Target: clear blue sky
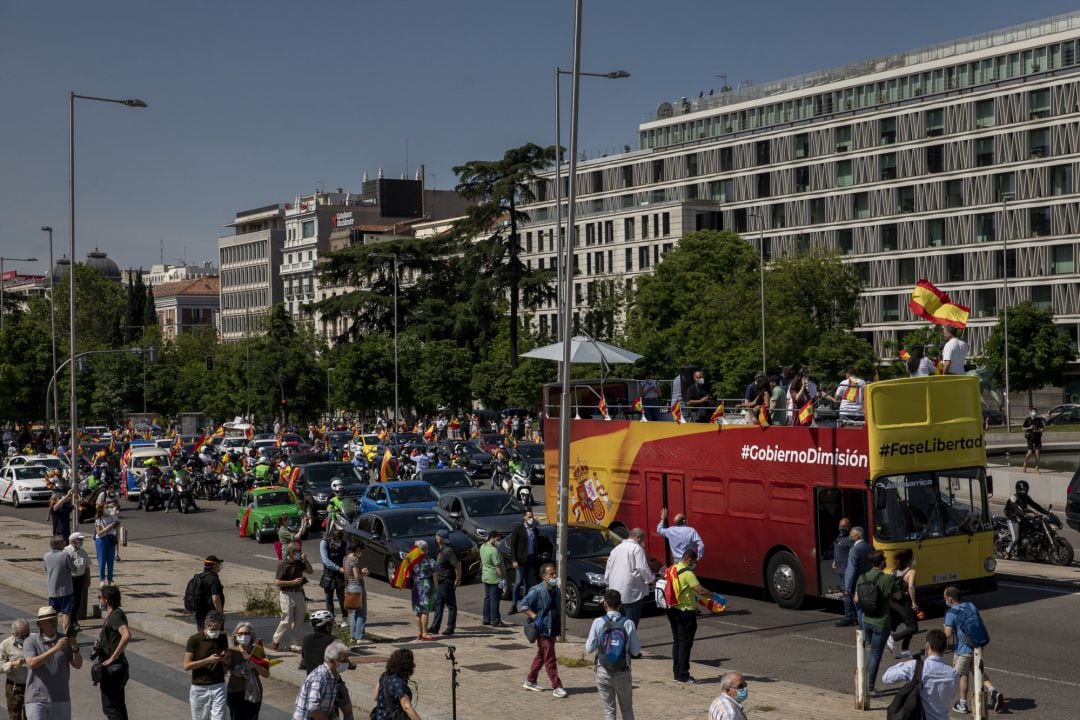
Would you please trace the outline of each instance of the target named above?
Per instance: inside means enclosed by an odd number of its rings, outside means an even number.
[[[67,93],[142,98],[151,105],[146,111],[83,101],[77,105],[77,254],[81,258],[96,244],[124,267],[157,263],[162,239],[167,263],[185,256],[192,263],[216,258],[216,240],[236,211],[287,200],[318,185],[359,190],[363,173],[398,177],[409,161],[410,178],[420,162],[438,189],[453,186],[452,166],[474,159],[499,157],[506,148],[527,142],[553,143],[553,66],[571,64],[573,0],[324,0],[320,2],[273,0],[65,0],[5,1],[0,9],[0,254],[48,257],[43,224],[55,226],[58,258],[67,248]],[[980,0],[910,0],[903,2],[772,0],[766,2],[585,0],[583,71],[629,70],[634,77],[620,81],[584,80],[580,144],[586,150],[636,143],[636,124],[659,103],[722,85],[716,75],[726,73],[730,85],[747,80],[758,83],[991,30],[1073,10],[1069,0],[1028,0],[1022,4]]]

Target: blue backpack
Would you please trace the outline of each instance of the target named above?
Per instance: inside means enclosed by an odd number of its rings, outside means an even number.
[[[628,669],[629,665],[627,647],[629,638],[625,626],[626,618],[622,616],[613,619],[609,616],[605,616],[605,621],[600,633],[597,654],[597,664],[610,671],[620,671]]]
[[[976,607],[967,601],[954,607],[954,614],[956,618],[956,626],[965,636],[967,644],[974,648],[983,648],[990,642],[988,631]]]

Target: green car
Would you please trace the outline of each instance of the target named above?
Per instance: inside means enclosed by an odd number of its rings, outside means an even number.
[[[288,526],[295,531],[299,526],[301,513],[295,493],[285,487],[273,486],[251,490],[245,494],[243,500],[244,508],[237,513],[236,525],[243,537],[253,537],[259,543],[269,541],[276,537],[279,518],[283,513],[289,517]]]

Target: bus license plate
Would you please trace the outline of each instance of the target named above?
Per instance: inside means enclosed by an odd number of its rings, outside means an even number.
[[[935,584],[948,582],[955,581],[959,579],[959,575],[956,573],[945,573],[947,574],[934,575],[933,580]]]

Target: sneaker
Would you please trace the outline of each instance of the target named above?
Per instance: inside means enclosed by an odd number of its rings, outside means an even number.
[[[537,684],[526,680],[522,686],[525,689],[537,692],[541,692],[542,688]]]
[[[967,705],[966,701],[962,700],[957,700],[954,704],[952,708],[952,712],[963,714],[967,714],[970,712]]]
[[[908,658],[914,656],[910,650],[902,650],[901,652],[897,653],[895,657],[898,659],[904,658]]]
[[[689,685],[696,684],[696,679],[691,676],[688,676],[684,679],[677,679],[676,682],[680,684]]]
[[[890,653],[894,652],[896,644],[891,634],[887,639],[886,645],[888,650]]]
[[[989,704],[993,709],[996,712],[1000,713],[1004,711],[1005,707],[1005,699],[1004,695],[995,689],[990,689],[990,695]]]
[[[445,637],[449,637],[454,635],[454,630],[447,629],[444,633],[441,634]]]
[[[552,692],[553,697],[558,698],[564,698],[567,696],[567,692],[561,687],[557,688],[554,688]]]
[[[349,627],[349,623],[345,621],[342,621],[339,626],[342,628],[347,628]]]

